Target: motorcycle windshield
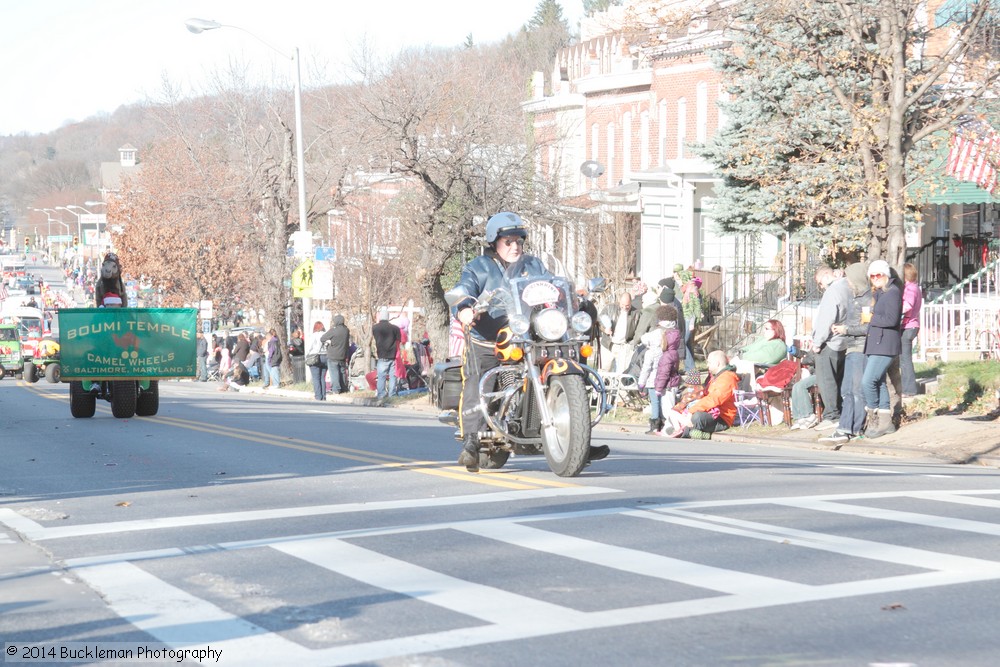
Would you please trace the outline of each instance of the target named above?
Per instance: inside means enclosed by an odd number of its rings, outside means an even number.
[[[509,294],[508,313],[525,316],[530,320],[533,314],[549,308],[554,308],[570,316],[575,312],[573,298],[575,294],[572,283],[565,278],[551,274],[537,258],[526,256],[509,266],[505,274],[505,286]]]

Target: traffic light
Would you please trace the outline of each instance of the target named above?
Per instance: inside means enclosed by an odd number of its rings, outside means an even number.
[[[76,236],[74,236],[72,242],[74,246],[77,245],[78,245],[78,237]]]
[[[24,241],[25,248],[29,248],[31,245],[31,237],[25,236]]]

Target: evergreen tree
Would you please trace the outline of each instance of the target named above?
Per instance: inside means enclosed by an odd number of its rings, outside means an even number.
[[[863,245],[868,235],[864,217],[850,196],[848,184],[861,179],[861,171],[850,148],[850,117],[838,107],[825,103],[829,90],[823,75],[808,63],[791,61],[780,43],[804,38],[801,33],[787,27],[752,24],[754,8],[751,3],[736,20],[748,22],[743,30],[736,33],[734,48],[714,51],[713,64],[723,75],[731,101],[722,104],[729,121],[706,145],[694,147],[697,153],[716,166],[725,179],[716,189],[712,218],[726,232],[782,231],[799,232],[798,237],[819,244],[836,237],[841,247]],[[844,72],[843,77],[859,78],[859,72]]]
[[[720,164],[725,175],[722,215],[728,226],[764,222],[790,229],[805,226],[823,227],[827,236],[857,236],[853,225],[864,221],[868,254],[901,267],[905,254],[904,222],[917,201],[915,185],[933,165],[917,160],[917,150],[932,150],[979,100],[996,98],[1000,76],[991,47],[996,15],[990,0],[967,0],[960,15],[942,16],[945,6],[929,16],[924,0],[858,0],[852,4],[819,0],[749,0],[717,9],[736,43],[724,67],[735,93],[751,99],[732,103],[732,126],[704,154]]]
[[[583,6],[584,16],[591,17],[598,13],[605,11],[612,6],[621,6],[623,0],[583,0]]]

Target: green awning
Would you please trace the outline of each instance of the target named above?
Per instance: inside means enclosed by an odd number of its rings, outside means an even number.
[[[941,174],[935,177],[935,193],[927,198],[927,203],[944,205],[951,204],[974,204],[995,203],[999,201],[988,192],[980,188],[976,184],[971,182],[959,181],[950,176]]]

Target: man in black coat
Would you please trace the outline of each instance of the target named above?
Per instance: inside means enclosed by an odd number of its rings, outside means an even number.
[[[329,330],[325,332],[321,338],[321,343],[326,343],[328,365],[331,381],[331,392],[338,393],[344,393],[348,391],[346,367],[350,344],[350,333],[343,316],[339,314],[332,317],[332,324]]]
[[[388,309],[383,307],[379,311],[379,322],[373,326],[372,332],[375,343],[377,360],[376,365],[377,376],[376,399],[383,400],[395,393],[395,361],[397,349],[401,341],[401,333],[399,327],[389,322]]]

